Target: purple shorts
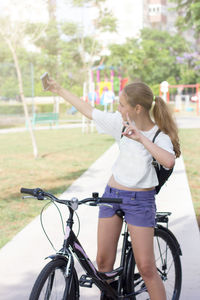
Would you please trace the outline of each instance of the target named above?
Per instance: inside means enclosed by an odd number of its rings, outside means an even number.
[[[155,190],[147,191],[129,191],[112,188],[107,185],[105,191],[102,197],[113,198],[122,198],[123,200],[122,204],[117,204],[113,203],[112,206],[114,207],[100,206],[99,211],[99,218],[104,218],[111,217],[115,214],[116,210],[121,209],[125,214],[125,219],[127,223],[132,225],[144,227],[155,227],[155,217],[156,213],[155,196]]]

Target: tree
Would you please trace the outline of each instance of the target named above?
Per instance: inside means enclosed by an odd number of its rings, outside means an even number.
[[[184,40],[184,38],[177,34],[171,36],[168,32],[151,29],[146,28],[141,31],[140,39],[127,39],[126,43],[122,45],[117,45],[115,44],[110,46],[111,55],[107,59],[105,62],[106,64],[120,67],[124,77],[128,77],[132,80],[139,79],[152,86],[157,85],[161,82],[166,80],[172,83],[180,82],[183,71],[180,70],[183,66],[178,59],[178,57],[191,53],[190,44]],[[193,63],[185,59],[184,64],[191,72],[194,67]]]
[[[31,137],[33,149],[35,159],[38,155],[38,151],[36,142],[31,123],[27,106],[24,95],[24,90],[21,70],[18,57],[18,52],[19,46],[24,46],[25,41],[27,37],[26,35],[27,29],[27,23],[25,22],[14,20],[12,17],[13,7],[15,10],[19,9],[18,13],[21,15],[19,10],[23,8],[23,3],[21,2],[22,6],[20,6],[18,2],[12,1],[12,3],[7,3],[9,8],[7,11],[7,16],[0,19],[0,36],[4,41],[11,52],[17,76],[19,93],[23,104],[24,112],[26,121],[28,125],[29,130]],[[41,28],[37,28],[37,31],[32,32],[32,39],[36,39],[41,32]]]
[[[182,31],[189,28],[193,28],[194,29],[196,34],[197,40],[200,38],[200,1],[198,0],[170,0],[176,4],[176,9],[178,13],[178,16],[176,24],[180,31]]]
[[[95,63],[98,64],[101,60],[103,46],[99,39],[103,32],[111,32],[116,30],[116,20],[112,15],[112,14],[106,7],[106,0],[63,0],[68,4],[70,3],[72,7],[76,7],[80,11],[82,11],[82,16],[79,20],[75,21],[64,20],[60,21],[55,18],[56,12],[55,0],[47,0],[49,15],[49,21],[44,32],[35,43],[35,44],[41,51],[36,62],[36,68],[47,71],[55,78],[69,88],[73,92],[81,96],[83,83],[85,81],[89,81],[89,75],[91,68]],[[88,18],[88,10],[94,12],[94,17],[90,21],[90,29],[86,28],[84,19]],[[30,32],[34,30],[35,23],[30,26]]]
[[[46,34],[43,38],[38,41],[37,45],[45,45],[45,49],[50,49],[57,46],[58,51],[55,49],[50,53],[59,56],[60,64],[59,68],[60,72],[59,71],[61,82],[67,80],[68,87],[74,84],[81,86],[84,81],[89,81],[89,74],[92,66],[101,59],[101,54],[103,47],[99,39],[102,33],[107,32],[112,32],[116,30],[116,20],[111,13],[106,7],[106,0],[71,0],[70,2],[72,6],[79,8],[82,12],[82,18],[78,21],[64,21],[56,24],[51,23],[47,29]],[[88,17],[84,14],[89,10],[95,11],[95,16],[91,21],[91,26],[89,32],[85,25],[84,18]],[[55,27],[59,29],[59,36],[55,36]],[[54,35],[54,41],[53,46],[52,45],[51,41]]]
[[[74,59],[73,61],[77,63],[77,70],[81,65],[81,70],[78,72],[76,72],[78,77],[78,81],[81,82],[85,81],[89,83],[91,79],[90,76],[91,72],[91,68],[96,64],[102,63],[101,62],[103,54],[103,49],[107,46],[103,44],[101,38],[104,33],[112,32],[116,32],[117,25],[117,21],[112,12],[107,9],[106,4],[106,0],[70,0],[73,5],[83,9],[92,9],[95,15],[91,21],[91,28],[90,32],[86,32],[86,29],[84,25],[84,15],[82,21],[78,24],[73,23],[63,24],[63,32],[70,40],[70,46],[68,43],[68,50],[69,48]]]
[[[53,21],[54,20],[55,22],[56,18],[56,0],[47,0],[48,8],[49,20]]]
[[[4,40],[2,39],[1,38],[0,57],[0,70],[1,68],[0,77],[0,96],[2,96],[9,99],[10,98],[14,98],[18,92],[16,91],[18,90],[16,86],[16,74],[11,53],[8,51],[8,47]]]

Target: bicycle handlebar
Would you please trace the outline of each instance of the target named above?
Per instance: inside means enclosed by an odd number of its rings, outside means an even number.
[[[90,202],[90,205],[93,206],[97,206],[98,204],[105,203],[120,203],[118,204],[122,203],[122,199],[120,198],[106,198],[100,197],[99,198],[98,193],[93,193],[93,197],[89,198],[86,198],[82,200],[77,201],[79,200],[77,198],[73,198],[70,200],[61,200],[57,198],[53,195],[49,193],[44,191],[40,188],[31,189],[25,188],[21,188],[20,191],[21,193],[28,194],[38,199],[39,200],[44,200],[45,198],[46,197],[61,204],[64,204],[70,206],[76,202],[77,206],[78,205]]]

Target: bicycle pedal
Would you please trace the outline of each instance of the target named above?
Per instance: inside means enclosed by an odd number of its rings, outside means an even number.
[[[79,281],[79,285],[82,287],[92,288],[93,281],[92,280],[90,277],[84,274],[80,277]]]

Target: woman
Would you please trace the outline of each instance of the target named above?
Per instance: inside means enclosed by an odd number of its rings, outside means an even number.
[[[159,164],[169,169],[173,167],[175,163],[175,157],[180,157],[180,151],[176,125],[166,104],[160,97],[154,97],[150,88],[145,84],[141,82],[132,83],[126,86],[121,93],[119,103],[118,112],[114,113],[103,112],[94,108],[88,103],[82,101],[77,97],[61,87],[54,80],[49,80],[50,91],[58,94],[78,109],[82,114],[91,119],[107,133],[113,136],[119,145],[120,153],[112,169],[112,175],[105,190],[104,197],[119,197],[124,199],[122,205],[113,205],[113,208],[102,206],[99,211],[98,234],[98,242],[97,263],[99,271],[104,272],[112,271],[116,256],[117,245],[121,230],[122,224],[122,220],[114,212],[120,208],[124,211],[126,220],[130,234],[135,258],[139,271],[145,282],[151,300],[166,300],[166,295],[164,286],[156,268],[153,247],[153,241],[156,209],[155,200],[155,188],[158,184],[158,181],[154,166],[152,164],[152,156],[156,159]],[[159,127],[161,131],[153,144],[152,140]],[[150,116],[150,109],[153,107],[154,122]],[[125,125],[125,131],[121,131]]]

